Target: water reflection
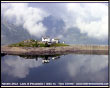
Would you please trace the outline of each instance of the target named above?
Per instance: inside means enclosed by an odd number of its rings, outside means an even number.
[[[108,72],[107,74],[108,70],[108,56],[104,55],[98,56],[99,55],[92,56],[94,55],[85,55],[87,56],[78,55],[77,57],[75,56],[74,58],[76,57],[77,59],[70,59],[72,60],[68,63],[67,68],[70,76],[75,79],[80,79],[80,82],[102,82],[106,81],[107,83],[108,79]],[[79,82],[79,80],[76,80],[76,82]]]
[[[60,57],[60,55],[33,55],[35,56],[31,55],[20,55],[20,57],[27,59],[36,59],[37,62],[38,58],[41,58],[42,59],[42,63],[49,63],[49,62],[52,58],[53,60],[61,58]]]
[[[31,60],[29,60],[23,59],[18,56],[6,56],[2,59],[4,59],[1,66],[2,66],[1,69],[2,67],[2,71],[5,75],[7,72],[9,76],[10,75],[13,77],[24,78],[28,75],[29,71],[30,68],[37,67],[41,65],[41,64],[39,59],[37,62],[34,60],[29,59]],[[6,58],[8,59],[5,59]]]
[[[61,55],[47,56],[19,56],[7,55],[3,57],[2,56],[1,63],[1,70],[2,82],[57,82],[55,83],[62,82],[99,82],[108,82],[108,56],[106,55],[85,55],[72,54],[68,55],[64,55],[60,56]],[[44,63],[48,63],[49,64],[44,64]]]
[[[34,68],[36,68],[42,65],[42,63],[49,63],[49,62],[52,58],[54,60],[60,58],[60,56],[59,55],[55,55],[51,56],[52,55],[42,56],[36,56],[26,55],[14,56],[10,55],[7,55],[3,57],[2,55],[2,66],[1,64],[2,71],[5,75],[7,72],[9,76],[10,75],[14,77],[23,78],[25,78],[29,73],[29,69]]]

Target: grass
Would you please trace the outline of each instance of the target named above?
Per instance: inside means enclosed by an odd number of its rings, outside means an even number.
[[[14,44],[8,45],[11,47],[38,47],[38,41],[32,40],[27,40]]]
[[[61,43],[56,43],[49,45],[47,44],[49,43],[44,43],[40,41],[34,40],[30,39],[32,40],[25,40],[18,43],[9,45],[11,47],[54,47],[65,46],[69,46],[69,45]]]

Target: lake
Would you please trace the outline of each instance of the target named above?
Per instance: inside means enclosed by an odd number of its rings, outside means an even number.
[[[108,56],[106,55],[100,55],[76,54],[70,54],[66,55],[62,55],[46,56],[19,56],[9,55],[1,56],[1,85],[21,85],[38,86],[38,85],[45,86],[51,85],[52,86],[57,86],[61,85],[63,86],[65,85],[70,86],[89,85],[108,85]]]

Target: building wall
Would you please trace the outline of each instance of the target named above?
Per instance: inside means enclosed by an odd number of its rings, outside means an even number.
[[[42,41],[46,42],[50,42],[50,38],[45,38],[47,39],[42,38]]]
[[[57,43],[60,41],[58,40],[52,39],[52,42]]]

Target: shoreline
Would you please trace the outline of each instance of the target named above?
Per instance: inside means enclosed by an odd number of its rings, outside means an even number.
[[[71,53],[76,54],[89,54],[104,55],[108,55],[108,46],[106,45],[99,45],[101,46],[95,45],[73,45],[67,46],[53,47],[11,47],[4,45],[6,46],[1,46],[1,54],[4,55],[48,55],[63,54],[73,54]]]

